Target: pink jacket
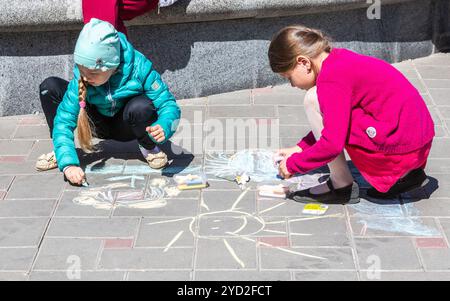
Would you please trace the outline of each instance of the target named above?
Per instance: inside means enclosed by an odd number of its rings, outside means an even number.
[[[325,165],[337,157],[344,149],[345,145],[352,145],[360,147],[368,151],[390,154],[403,154],[419,149],[432,140],[435,134],[434,129],[434,123],[423,99],[415,87],[396,69],[384,61],[347,50],[335,48],[323,63],[322,68],[316,82],[318,98],[323,117],[324,127],[320,138],[317,142],[311,132],[298,143],[304,151],[292,155],[287,161],[287,168],[290,173],[305,173]]]

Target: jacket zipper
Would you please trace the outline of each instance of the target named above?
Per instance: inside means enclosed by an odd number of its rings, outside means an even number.
[[[113,98],[112,97],[111,93],[110,84],[108,80],[108,98],[111,103],[111,116],[114,116],[115,106],[115,102]]]

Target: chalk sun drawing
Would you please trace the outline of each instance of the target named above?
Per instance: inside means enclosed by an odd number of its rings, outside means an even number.
[[[181,230],[171,239],[164,251],[165,253],[183,235],[189,234],[198,239],[217,240],[222,241],[226,250],[239,266],[245,268],[245,262],[240,258],[239,254],[233,247],[230,238],[239,239],[274,248],[281,251],[303,257],[311,258],[317,260],[329,260],[326,258],[313,255],[259,241],[257,237],[262,237],[275,233],[279,235],[301,235],[308,236],[312,234],[298,233],[288,233],[285,231],[280,231],[268,229],[268,225],[285,223],[284,220],[266,222],[263,218],[252,213],[246,212],[239,206],[246,195],[250,190],[249,186],[239,195],[229,209],[218,211],[210,211],[209,207],[202,198],[202,207],[209,212],[205,212],[193,217],[188,217],[148,223],[147,225],[174,223],[187,220],[190,220],[188,232]],[[267,211],[273,208],[269,208]]]

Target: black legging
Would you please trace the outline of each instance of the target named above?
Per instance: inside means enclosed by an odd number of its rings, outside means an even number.
[[[150,125],[157,120],[157,112],[151,100],[145,95],[140,95],[129,99],[124,107],[112,117],[108,117],[100,114],[94,106],[87,103],[86,110],[88,115],[91,120],[94,127],[94,136],[101,139],[111,139],[119,141],[128,141],[137,139],[139,144],[146,149],[152,150],[156,145],[150,138],[146,129]],[[52,137],[54,122],[58,106],[61,102],[67,89],[69,82],[63,79],[55,77],[49,77],[42,82],[40,86],[40,100],[50,131],[50,137]]]

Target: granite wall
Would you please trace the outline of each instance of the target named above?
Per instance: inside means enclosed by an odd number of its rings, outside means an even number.
[[[445,35],[449,30],[449,0],[381,1],[381,19],[367,19],[367,1],[332,0],[318,1],[269,1],[263,0],[241,1],[204,1],[205,6],[197,6],[197,15],[193,12],[192,3],[197,5],[201,0],[181,1],[174,6],[166,8],[160,15],[153,13],[132,21],[129,28],[129,37],[134,46],[150,58],[177,98],[190,98],[281,83],[282,79],[270,71],[267,58],[267,49],[273,34],[286,25],[298,23],[322,29],[333,38],[337,47],[344,47],[393,62],[430,55],[449,46]],[[27,20],[23,11],[14,16],[0,12],[0,116],[26,114],[41,110],[38,97],[38,86],[47,76],[58,76],[70,80],[73,63],[72,54],[81,24],[80,7],[74,4],[71,10],[65,9],[44,20],[40,26],[38,17]],[[265,6],[244,7],[240,10],[232,5],[238,3],[259,2],[265,2]],[[48,5],[65,2],[57,0],[46,0]],[[279,3],[270,10],[270,3]],[[18,20],[14,26],[12,19]]]

